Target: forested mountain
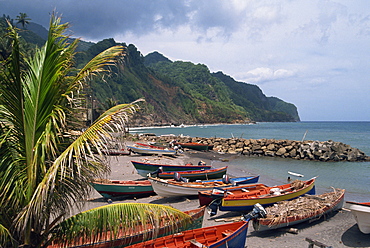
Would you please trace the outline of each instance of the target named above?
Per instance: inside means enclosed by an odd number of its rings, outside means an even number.
[[[112,67],[110,75],[98,80],[91,82],[91,90],[86,93],[88,101],[87,107],[94,110],[94,116],[97,117],[99,113],[115,103],[128,103],[142,97],[146,100],[140,112],[132,125],[153,125],[215,123],[246,123],[256,121],[299,121],[297,109],[293,104],[287,103],[275,97],[266,97],[258,86],[236,81],[231,77],[226,75],[221,72],[211,73],[206,65],[180,61],[172,61],[156,51],[144,57],[134,45],[120,44],[126,46],[127,55],[124,59],[124,63],[120,63],[117,67]],[[106,39],[97,43],[81,42],[76,58],[76,66],[83,64],[88,60],[105,49],[118,44],[112,39]],[[27,44],[40,46],[45,34],[39,25],[30,25],[35,32],[30,28],[21,33]],[[0,29],[5,28],[1,24]]]

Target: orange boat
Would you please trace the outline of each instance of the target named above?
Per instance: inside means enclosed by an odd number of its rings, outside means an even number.
[[[198,191],[198,195],[200,206],[209,205],[212,201],[216,199],[220,199],[229,194],[238,194],[242,192],[248,192],[252,190],[260,190],[268,187],[267,185],[263,184],[249,184],[247,185],[243,185],[228,187],[220,187],[214,188],[210,190],[204,190]]]
[[[193,248],[197,247],[218,248],[238,248],[245,247],[247,230],[248,228],[248,221],[241,221],[237,222],[214,226],[208,227],[185,231],[171,235],[163,237],[129,246],[126,248],[164,248],[162,247],[171,248]]]

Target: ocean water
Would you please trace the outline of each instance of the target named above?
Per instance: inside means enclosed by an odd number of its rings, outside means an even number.
[[[178,127],[143,128],[130,130],[131,133],[153,133],[157,135],[165,135],[169,134],[190,136],[193,137],[209,137],[257,139],[267,138],[272,139],[305,140],[324,141],[331,140],[344,143],[359,149],[370,157],[370,122],[296,122],[294,123],[259,123],[251,125],[205,125]],[[317,177],[316,184],[316,189],[317,193],[328,192],[332,187],[346,189],[346,194],[345,199],[351,201],[370,201],[370,162],[322,162],[288,159],[265,157],[251,157],[239,155],[228,161],[229,168],[234,167],[240,169],[246,173],[251,174],[260,174],[260,183],[265,183],[269,185],[275,185],[287,183],[288,171],[296,172],[304,175],[304,178],[298,179],[308,179],[313,177]],[[225,163],[219,161],[224,167]],[[294,180],[294,175],[290,177]],[[218,161],[212,161],[214,164]]]

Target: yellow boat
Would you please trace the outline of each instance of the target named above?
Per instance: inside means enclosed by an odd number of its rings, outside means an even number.
[[[221,211],[248,211],[252,210],[254,205],[258,203],[264,207],[269,206],[277,202],[286,200],[290,200],[296,198],[305,194],[315,194],[315,178],[306,181],[296,180],[288,184],[270,187],[263,188],[258,190],[252,190],[248,191],[236,192],[232,194],[225,194],[223,198],[218,199],[211,203],[209,207],[212,211],[211,210],[211,215],[215,215],[217,212],[217,208]]]

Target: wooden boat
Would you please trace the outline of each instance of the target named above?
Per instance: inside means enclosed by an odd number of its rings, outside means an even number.
[[[300,197],[290,201],[282,201],[277,203],[272,206],[265,208],[266,216],[262,218],[257,218],[252,220],[254,230],[261,231],[270,230],[294,225],[311,220],[317,220],[324,216],[339,210],[342,208],[344,201],[345,189],[334,189],[333,192],[326,193],[319,195],[308,195]]]
[[[263,189],[257,190],[252,190],[248,192],[243,192],[231,194],[226,195],[220,199],[217,199],[210,204],[209,207],[211,210],[211,215],[215,215],[217,212],[217,208],[221,211],[248,211],[252,210],[254,205],[258,203],[264,207],[269,206],[277,202],[286,200],[290,200],[296,198],[305,194],[315,194],[315,178],[305,181],[296,180],[291,183],[277,186],[269,187]],[[152,188],[156,191],[154,187]]]
[[[95,190],[99,192],[103,197],[108,198],[120,196],[135,196],[139,195],[141,196],[145,195],[156,194],[155,193],[149,180],[139,180],[133,181],[135,180],[121,181],[117,180],[99,179],[91,183]]]
[[[159,226],[154,227],[152,223],[135,230],[124,228],[121,229],[119,234],[117,234],[117,238],[111,240],[109,233],[102,235],[100,239],[92,241],[90,240],[80,240],[66,246],[67,245],[62,242],[59,243],[55,242],[47,247],[50,248],[59,248],[66,247],[73,248],[71,247],[96,248],[125,247],[129,245],[134,244],[153,239],[153,229],[157,229],[156,237],[160,237],[173,234],[179,232],[194,229],[201,228],[202,226],[205,209],[205,207],[202,207],[195,209],[183,212],[191,216],[192,224],[186,228],[180,225],[177,221],[172,225],[168,225],[168,222],[164,220],[163,223],[159,223]]]
[[[147,147],[133,146],[127,146],[131,151],[132,152],[139,154],[146,155],[160,155],[175,156],[177,153],[177,151],[172,149],[159,149]]]
[[[184,143],[180,142],[175,142],[174,145],[179,145],[183,148],[187,148],[202,151],[206,151],[211,150],[213,149],[213,145],[205,144],[204,143],[188,142]]]
[[[222,178],[222,176],[226,174],[227,170],[227,166],[224,167],[212,169],[199,170],[185,171],[177,171],[177,173],[179,173],[181,177],[189,179],[189,181],[202,180],[215,179]],[[176,172],[172,171],[168,171],[166,172],[159,172],[157,173],[157,177],[163,179],[173,179]],[[154,176],[153,174],[150,175]]]
[[[206,190],[198,191],[198,195],[200,206],[209,205],[213,200],[223,198],[224,196],[225,195],[230,194],[234,194],[234,192],[238,193],[239,192],[245,192],[253,190],[259,190],[265,188],[269,187],[268,186],[264,184],[243,184],[243,185],[227,187],[220,187],[214,188],[210,190]]]
[[[228,223],[226,224],[208,227],[185,231],[171,235],[140,243],[133,245],[127,247],[130,248],[164,248],[162,247],[171,248],[190,248],[194,247],[221,248],[240,248],[245,247],[247,231],[248,227],[248,221],[240,221],[238,222]]]
[[[131,161],[131,162],[137,171],[141,176],[145,177],[149,174],[147,173],[152,173],[156,171],[161,167],[164,172],[173,171],[187,171],[196,170],[207,169],[211,169],[211,165],[195,165],[191,164],[181,165],[175,165],[157,164],[134,161]]]
[[[346,203],[351,211],[355,218],[360,231],[365,234],[370,234],[370,202],[361,202],[363,203],[358,202],[346,201]]]
[[[228,177],[223,177],[223,179],[213,180],[207,180],[192,182],[187,182],[172,180],[166,180],[158,178],[148,177],[148,179],[152,184],[153,189],[158,195],[166,197],[180,196],[193,195],[198,195],[198,191],[203,190],[212,189],[216,187],[221,187],[234,186],[237,184],[245,184],[258,182],[259,176],[251,176],[247,177],[233,178],[229,180],[224,179]]]

